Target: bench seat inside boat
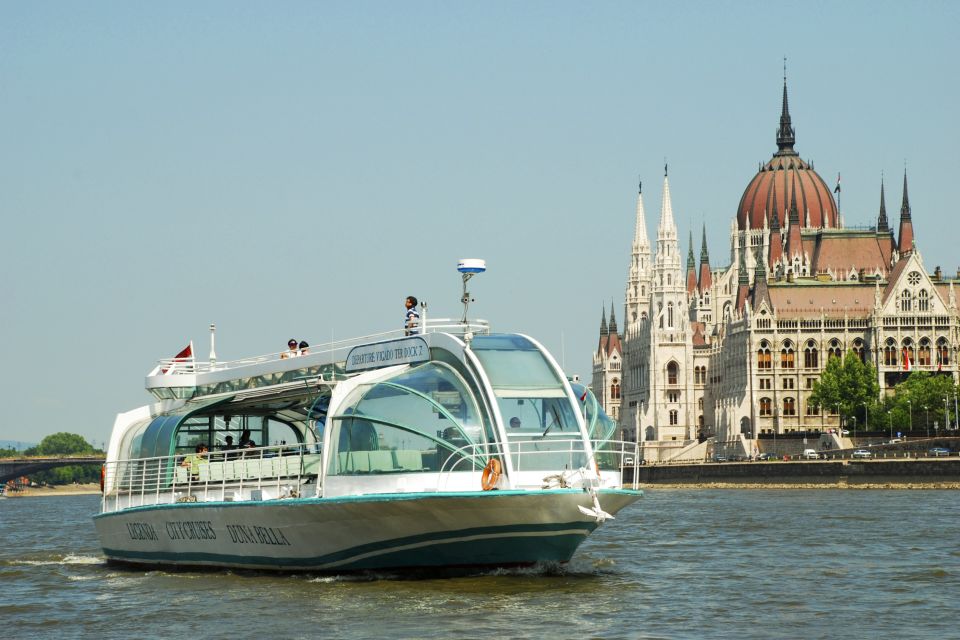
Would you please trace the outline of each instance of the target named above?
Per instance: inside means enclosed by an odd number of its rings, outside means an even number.
[[[301,468],[301,456],[282,456],[278,457],[216,461],[200,464],[197,482],[218,482],[264,478],[288,477],[302,475],[318,475],[322,458],[321,454],[307,454],[302,457],[303,463]],[[186,483],[189,479],[189,470],[185,467],[176,467],[176,483]]]
[[[418,472],[424,470],[424,466],[422,452],[418,450],[379,450],[375,451],[352,451],[339,453],[339,467],[342,473],[379,473],[402,472]]]

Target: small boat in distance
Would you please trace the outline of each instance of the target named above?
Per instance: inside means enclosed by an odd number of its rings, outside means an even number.
[[[390,569],[517,566],[546,562],[566,563],[591,532],[642,495],[623,486],[623,460],[639,461],[636,444],[613,441],[617,428],[588,389],[568,380],[546,348],[527,335],[491,332],[487,321],[466,319],[466,280],[483,269],[482,261],[462,261],[464,314],[460,320],[426,318],[426,307],[414,332],[402,330],[310,347],[310,354],[288,357],[274,354],[230,362],[197,362],[192,357],[163,360],[147,375],[146,386],[157,401],[117,416],[104,469],[102,507],[94,522],[107,560],[120,563],[333,572]]]

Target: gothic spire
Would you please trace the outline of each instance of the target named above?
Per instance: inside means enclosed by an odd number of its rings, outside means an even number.
[[[909,220],[911,219],[911,211],[908,194],[907,174],[905,168],[904,172],[902,204],[901,209],[901,219],[905,218]]]
[[[664,231],[673,231],[673,236],[675,237],[676,226],[674,221],[672,209],[672,204],[669,187],[669,182],[666,173],[664,179],[659,230],[662,236]]]
[[[795,143],[795,131],[791,123],[791,118],[789,112],[786,73],[784,68],[784,80],[782,102],[782,110],[780,120],[780,126],[777,133],[777,138],[778,154],[782,155],[795,154],[793,147]]]
[[[880,208],[878,219],[877,228],[878,232],[885,232],[889,231],[889,225],[885,205],[884,182],[883,177],[881,177],[881,185]]]
[[[600,334],[601,340],[609,334],[609,332],[606,317],[605,306],[602,309],[602,317],[600,330]]]
[[[647,235],[645,212],[642,195],[642,182],[638,182],[638,191],[636,211],[636,223],[635,231],[634,246],[638,249],[645,246],[649,246],[649,241]]]
[[[615,315],[615,309],[613,301],[611,301],[611,310],[609,328],[609,334],[613,335],[618,333],[618,330]]]
[[[696,264],[693,247],[693,242],[692,229],[689,233],[689,246],[687,262],[687,278],[686,287],[688,295],[692,296],[696,293],[697,287],[697,277]]]
[[[700,258],[700,268],[698,280],[698,288],[701,293],[705,292],[712,287],[712,276],[709,263],[709,257],[707,247],[706,238],[705,223],[703,227],[702,244]]]
[[[913,250],[914,238],[912,224],[911,210],[908,196],[907,179],[906,170],[904,171],[903,196],[900,217],[898,251],[902,257]]]

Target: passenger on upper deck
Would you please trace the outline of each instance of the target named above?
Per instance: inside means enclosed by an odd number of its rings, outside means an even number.
[[[248,448],[248,446],[251,441],[251,433],[250,429],[244,429],[241,434],[238,446],[240,448]]]
[[[205,456],[209,448],[204,444],[198,444],[195,448],[195,453],[190,455],[186,456],[180,466],[189,468],[190,478],[194,481],[199,480],[200,465],[208,462]]]
[[[419,300],[414,296],[408,296],[405,300],[405,306],[406,310],[405,315],[405,335],[414,335],[420,332],[419,328],[420,322],[420,315],[416,308]]]
[[[284,359],[298,356],[298,341],[292,337],[288,342],[288,350],[281,353],[280,358]]]
[[[299,346],[299,356],[309,355],[309,344],[305,341],[300,341]]]

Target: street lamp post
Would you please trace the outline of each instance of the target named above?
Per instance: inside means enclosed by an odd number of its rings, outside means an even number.
[[[912,432],[912,401],[908,399],[907,401],[908,405],[909,413],[909,431]]]
[[[856,417],[855,415],[850,417],[850,418],[852,422],[852,438],[855,439],[856,437]]]
[[[890,433],[890,438],[891,442],[893,440],[892,421],[892,412],[888,412],[888,418]]]
[[[949,415],[949,411],[948,398],[944,396],[945,417],[944,426],[945,424],[945,429],[949,429],[950,424]]]
[[[864,429],[865,431],[869,431],[869,423],[868,406],[866,402],[862,402],[865,409],[865,424]]]
[[[929,410],[927,406],[924,406],[923,408],[925,412],[925,423],[926,437],[929,438]]]

